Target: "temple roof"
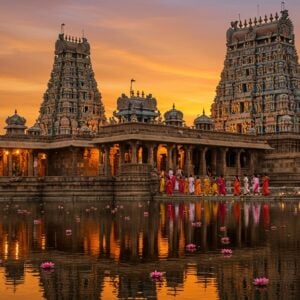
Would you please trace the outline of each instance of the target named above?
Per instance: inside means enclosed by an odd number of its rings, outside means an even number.
[[[165,121],[177,120],[182,121],[183,119],[183,113],[175,108],[175,104],[173,104],[173,106],[171,110],[167,111],[164,115]]]
[[[25,126],[26,120],[25,118],[20,116],[20,115],[17,114],[17,110],[15,110],[15,114],[14,115],[7,118],[6,121],[7,125],[10,126]]]
[[[198,115],[196,119],[194,121],[194,125],[201,124],[213,124],[213,120],[209,117],[206,114],[205,116],[205,111],[203,108],[203,112],[202,115]]]
[[[231,27],[227,31],[227,44],[238,43],[236,42],[246,41],[263,38],[270,37],[274,35],[281,35],[287,38],[293,39],[293,32],[294,30],[292,22],[289,18],[288,11],[286,10],[282,10],[280,18],[277,12],[274,17],[272,14],[268,18],[266,14],[263,20],[262,17],[246,20],[244,22],[240,21],[231,21]]]

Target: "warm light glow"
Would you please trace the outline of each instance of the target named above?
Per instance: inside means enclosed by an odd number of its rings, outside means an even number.
[[[8,256],[8,235],[5,235],[4,248],[4,259],[7,260]]]
[[[135,1],[102,1],[100,5],[96,5],[96,1],[51,1],[41,1],[37,7],[35,0],[22,1],[16,6],[14,1],[5,1],[1,7],[0,17],[2,22],[0,58],[1,62],[0,85],[0,99],[3,99],[0,114],[0,127],[2,131],[7,117],[17,108],[19,113],[26,118],[28,127],[33,125],[38,116],[41,102],[49,80],[53,62],[53,54],[61,19],[67,24],[65,33],[80,36],[83,26],[91,46],[91,58],[95,75],[102,97],[107,117],[111,117],[112,113],[116,108],[116,100],[123,92],[128,94],[131,78],[136,78],[134,89],[151,93],[157,99],[158,107],[162,114],[171,108],[173,101],[184,114],[184,118],[188,125],[192,125],[194,119],[204,108],[208,114],[221,73],[226,52],[226,32],[239,13],[246,18],[253,17],[254,6],[252,1],[239,1],[238,3],[214,0],[210,2],[169,0],[149,2],[145,0]],[[288,9],[294,24],[297,48],[299,48],[299,22],[300,1],[293,0],[289,5]],[[264,1],[262,14],[274,13],[279,7],[273,1]]]
[[[15,259],[18,260],[19,258],[19,241],[16,241],[15,250]]]
[[[4,152],[6,156],[7,155],[9,154],[9,151],[6,151]]]
[[[20,150],[16,150],[16,154],[19,155],[20,154]]]
[[[45,250],[46,248],[46,238],[45,234],[42,234],[41,237],[41,246],[42,250]]]

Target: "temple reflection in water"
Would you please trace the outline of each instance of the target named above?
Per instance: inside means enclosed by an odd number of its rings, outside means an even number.
[[[0,276],[0,286],[10,287],[5,292],[7,297],[26,287],[26,279],[31,273],[38,279],[42,295],[47,299],[106,299],[109,295],[112,299],[143,298],[164,299],[171,295],[186,297],[193,291],[210,299],[253,299],[259,292],[264,299],[296,299],[300,292],[299,285],[299,236],[298,232],[300,203],[296,202],[286,203],[237,202],[231,201],[217,202],[201,200],[188,203],[154,203],[150,202],[126,203],[116,201],[114,207],[109,203],[64,203],[60,201],[51,203],[1,204],[0,229]],[[267,276],[270,280],[270,286],[264,291],[255,290],[252,284],[254,277]],[[153,282],[148,274],[156,269],[165,272],[163,282]],[[44,272],[39,267],[40,263],[51,259],[55,264],[55,269],[51,272]],[[233,251],[232,257],[224,257],[219,250],[230,247]],[[186,250],[186,244],[195,243],[197,251],[191,253]],[[230,245],[222,245],[222,237],[229,237]]]

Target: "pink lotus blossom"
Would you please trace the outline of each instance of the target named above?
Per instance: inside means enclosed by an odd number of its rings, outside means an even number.
[[[192,227],[201,227],[202,223],[200,222],[192,222]]]
[[[72,229],[66,229],[66,231],[65,231],[67,236],[73,235],[72,234]]]
[[[160,280],[162,278],[163,274],[164,273],[155,270],[155,271],[150,273],[150,277],[155,280]]]
[[[253,282],[254,285],[258,287],[263,287],[269,284],[269,279],[265,277],[261,277],[259,278],[255,278]]]
[[[52,262],[45,262],[41,263],[40,267],[45,270],[50,270],[54,268],[55,264]]]
[[[222,237],[221,239],[221,243],[224,244],[229,244],[230,242],[230,241],[229,237],[225,236],[227,237]]]
[[[192,243],[186,245],[186,250],[192,252],[196,251],[196,245]]]
[[[41,224],[41,220],[39,219],[35,219],[34,221],[34,225],[38,225]]]
[[[231,256],[233,252],[232,249],[225,248],[221,250],[221,252],[224,256],[229,257]]]
[[[149,216],[149,212],[145,211],[144,213],[144,217],[148,217]]]

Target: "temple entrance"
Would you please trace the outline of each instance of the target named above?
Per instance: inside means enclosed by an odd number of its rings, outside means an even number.
[[[207,150],[205,154],[206,168],[206,175],[211,176],[212,174],[212,150],[208,149],[210,150]]]
[[[148,161],[148,150],[146,146],[142,146],[142,145],[138,147],[138,149],[137,153],[138,157],[136,158],[138,158],[137,162],[140,163],[147,163]]]
[[[167,149],[165,145],[159,145],[157,148],[156,160],[157,162],[157,169],[159,172],[166,171],[167,169]]]

